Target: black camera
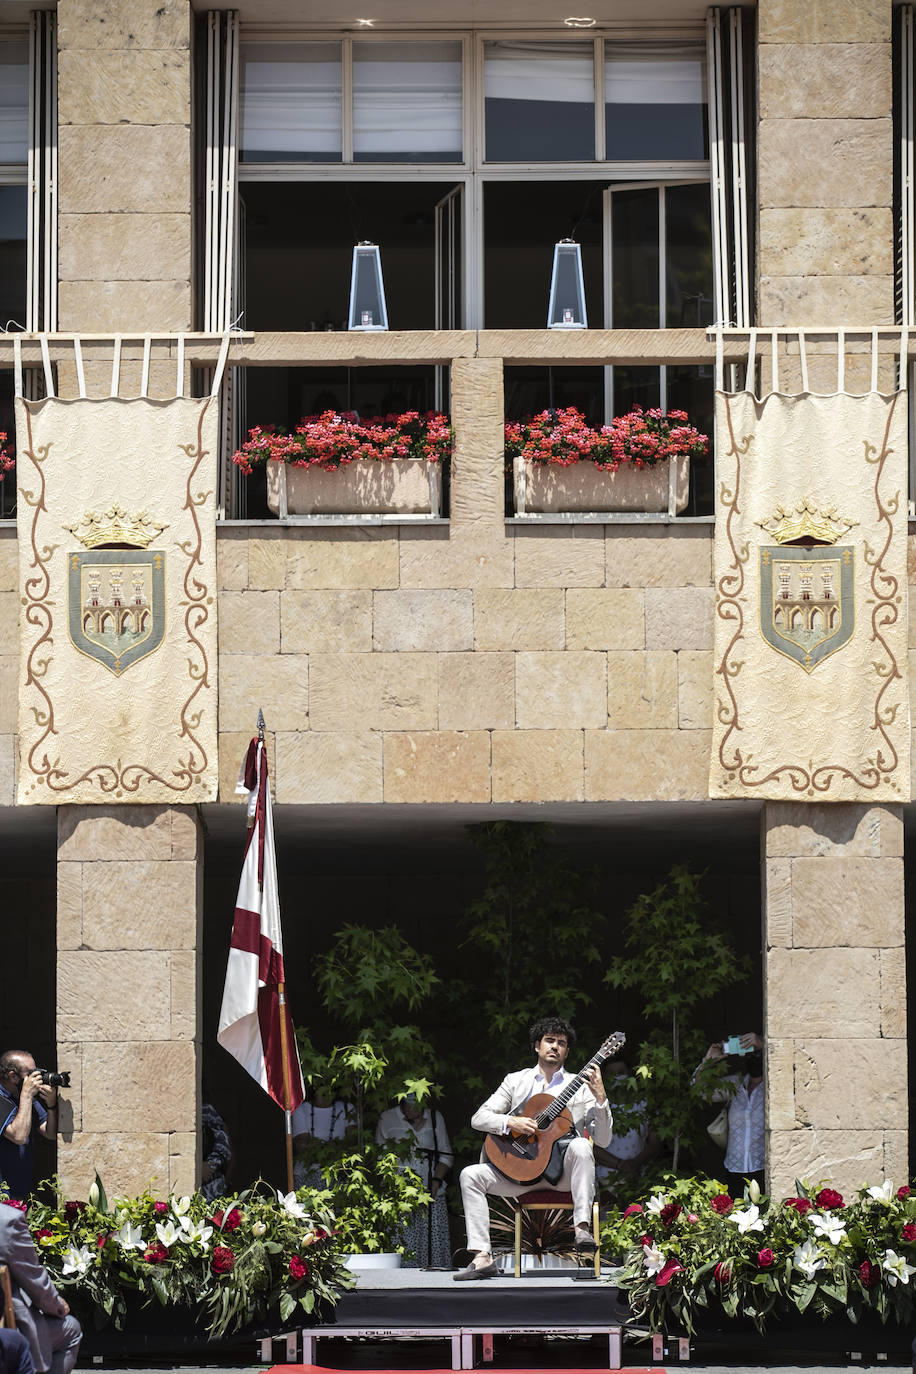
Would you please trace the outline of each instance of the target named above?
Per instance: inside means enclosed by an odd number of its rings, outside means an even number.
[[[61,1072],[49,1071],[45,1069],[37,1069],[36,1071],[40,1073],[42,1084],[57,1087],[70,1087],[70,1073],[66,1071]]]

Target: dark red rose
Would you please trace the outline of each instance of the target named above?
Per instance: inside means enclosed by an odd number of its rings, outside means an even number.
[[[901,1236],[904,1242],[913,1242],[916,1238],[916,1223],[910,1222],[902,1226]]]
[[[642,1213],[644,1209],[641,1204],[635,1203],[631,1203],[625,1210],[623,1214],[624,1219],[629,1216]]]
[[[165,1246],[158,1242],[154,1242],[148,1247],[144,1253],[144,1260],[148,1263],[161,1263],[167,1261],[169,1257],[169,1251]]]
[[[651,1234],[647,1233],[640,1238],[639,1244],[642,1246],[650,1246],[654,1245],[654,1238]]]
[[[326,1228],[321,1226],[315,1226],[315,1233],[316,1241],[322,1241],[331,1238],[332,1232]]]
[[[85,1202],[77,1200],[70,1200],[65,1203],[64,1209],[66,1221],[72,1226],[86,1206]]]
[[[309,1266],[299,1255],[293,1255],[289,1262],[289,1272],[292,1278],[298,1281],[306,1277],[309,1271]]]
[[[674,1203],[669,1203],[662,1208],[659,1214],[661,1220],[666,1227],[670,1227],[682,1211],[681,1205]]]
[[[154,1213],[161,1216],[169,1211],[168,1204],[163,1201],[156,1201],[154,1204]]]
[[[880,1279],[880,1269],[878,1265],[866,1260],[860,1264],[858,1271],[861,1283],[865,1289],[872,1289],[877,1285]]]
[[[897,1198],[902,1201],[906,1199],[910,1194],[910,1189],[908,1185],[903,1185],[897,1190],[896,1194]]]
[[[241,1214],[238,1208],[235,1207],[230,1210],[227,1217],[223,1210],[216,1211],[211,1219],[214,1225],[221,1228],[225,1232],[233,1231],[239,1227],[241,1223]]]
[[[758,1251],[757,1258],[758,1268],[765,1269],[770,1268],[774,1264],[775,1256],[773,1251],[770,1247],[766,1247]]]
[[[663,1268],[656,1276],[656,1286],[667,1286],[674,1274],[683,1270],[683,1266],[674,1258],[670,1258],[665,1264]]]
[[[22,1201],[12,1198],[4,1198],[0,1200],[6,1205],[12,1207],[24,1213],[27,1213],[27,1205]]]
[[[807,1198],[799,1197],[792,1197],[784,1200],[784,1206],[793,1208],[799,1215],[803,1215],[809,1211],[813,1205]]]
[[[230,1248],[223,1246],[215,1246],[211,1259],[211,1270],[216,1274],[230,1273],[234,1267],[235,1259],[234,1253]]]
[[[47,1228],[41,1228],[33,1233],[33,1238],[35,1241],[39,1241],[44,1238],[53,1237],[53,1232]]]
[[[824,1210],[837,1210],[843,1208],[845,1205],[842,1195],[834,1189],[828,1188],[823,1188],[817,1195],[815,1200],[818,1206]]]
[[[717,1195],[710,1200],[710,1206],[719,1215],[724,1216],[732,1211],[734,1204],[733,1200],[728,1193]]]
[[[714,1277],[717,1282],[724,1286],[730,1282],[731,1278],[731,1272],[730,1265],[725,1262],[720,1262],[715,1265],[714,1272]]]

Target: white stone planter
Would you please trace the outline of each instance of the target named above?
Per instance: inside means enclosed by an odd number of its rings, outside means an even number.
[[[615,471],[604,471],[588,461],[569,465],[532,463],[518,457],[514,461],[515,514],[578,512],[680,512],[686,507],[689,493],[689,457],[684,457],[641,468],[625,464]]]
[[[402,1254],[394,1252],[382,1252],[378,1253],[359,1253],[348,1256],[345,1261],[346,1267],[352,1271],[357,1272],[368,1270],[389,1269],[402,1267]]]
[[[397,514],[438,516],[441,508],[441,464],[409,459],[386,460],[357,460],[332,471],[319,467],[299,467],[271,460],[267,464],[267,497],[269,509],[283,518],[287,515],[349,514]]]

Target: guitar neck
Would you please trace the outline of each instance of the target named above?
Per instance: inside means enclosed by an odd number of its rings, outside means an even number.
[[[555,1097],[550,1107],[546,1108],[537,1118],[539,1129],[543,1129],[543,1125],[547,1125],[559,1115],[585,1081],[585,1074],[594,1068],[598,1067],[609,1058],[614,1051],[602,1047],[588,1062],[563,1088]]]

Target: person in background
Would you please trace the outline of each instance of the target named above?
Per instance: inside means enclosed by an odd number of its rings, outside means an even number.
[[[305,1100],[292,1114],[292,1131],[294,1156],[294,1183],[297,1188],[307,1184],[313,1187],[324,1187],[319,1151],[314,1148],[318,1143],[344,1139],[355,1125],[352,1106],[319,1086],[314,1088],[312,1100]]]
[[[0,1263],[8,1265],[10,1274],[13,1306],[17,1327],[27,1339],[35,1369],[53,1374],[70,1374],[76,1362],[82,1335],[80,1326],[44,1268],[33,1243],[24,1211],[14,1204],[0,1205]]]
[[[0,1055],[0,1182],[4,1183],[10,1197],[25,1199],[31,1191],[34,1169],[34,1142],[37,1135],[53,1144],[57,1134],[57,1088],[43,1083],[31,1052],[23,1050],[10,1050]]]
[[[211,1104],[203,1103],[201,1111],[202,1133],[202,1144],[201,1193],[208,1202],[227,1194],[227,1176],[232,1155],[231,1142],[223,1119]]]
[[[389,1142],[408,1141],[411,1147],[404,1164],[417,1173],[433,1199],[430,1205],[418,1209],[404,1229],[404,1240],[416,1257],[408,1265],[424,1268],[451,1268],[451,1256],[445,1182],[453,1163],[453,1155],[445,1123],[441,1114],[433,1108],[421,1105],[413,1094],[409,1094],[400,1104],[385,1111],[379,1119],[374,1136],[379,1147]]]
[[[0,1328],[0,1374],[35,1374],[35,1368],[28,1342],[23,1334],[16,1330]]]
[[[615,1132],[610,1146],[606,1148],[595,1146],[596,1175],[599,1185],[615,1186],[624,1182],[631,1183],[645,1165],[658,1154],[660,1142],[645,1114],[647,1104],[644,1100],[633,1103],[625,1101],[622,1093],[615,1096],[614,1080],[628,1077],[630,1070],[625,1060],[619,1057],[604,1064],[604,1073],[612,1075],[608,1083],[608,1099],[613,1113],[622,1115],[627,1110],[641,1117],[638,1124],[623,1132]]]
[[[694,1080],[704,1063],[727,1060],[729,1072],[723,1076],[722,1083],[711,1095],[711,1101],[728,1102],[728,1139],[724,1163],[729,1192],[738,1197],[743,1195],[745,1180],[755,1180],[762,1190],[765,1186],[763,1054],[764,1041],[759,1033],[749,1032],[738,1037],[742,1053],[726,1055],[723,1041],[712,1042],[694,1075]],[[735,1084],[733,1096],[724,1083]]]

